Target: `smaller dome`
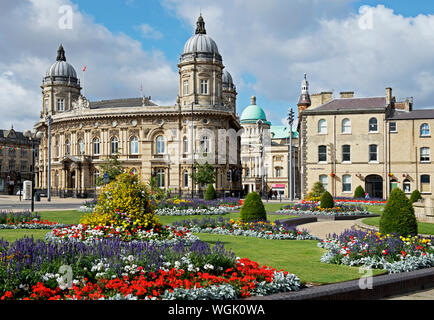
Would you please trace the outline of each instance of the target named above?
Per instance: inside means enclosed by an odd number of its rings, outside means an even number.
[[[260,106],[256,105],[256,97],[252,97],[252,101],[251,105],[246,108],[242,113],[240,120],[241,123],[255,123],[260,120],[267,124],[271,124],[267,121],[266,115],[264,111]]]
[[[225,68],[223,71],[222,79],[222,83],[225,84],[229,85],[233,85],[233,80],[231,75]]]
[[[197,34],[193,36],[185,43],[183,54],[196,53],[202,53],[219,54],[218,48],[216,43],[212,38],[205,34]]]
[[[57,54],[56,62],[52,64],[46,73],[46,80],[53,79],[56,81],[66,81],[70,80],[73,82],[77,82],[78,78],[77,79],[77,74],[73,66],[67,62],[66,63],[65,51],[62,45],[60,45]]]

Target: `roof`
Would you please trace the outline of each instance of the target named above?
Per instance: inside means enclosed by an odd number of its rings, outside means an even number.
[[[105,100],[93,102],[90,102],[90,108],[92,109],[113,108],[119,108],[138,107],[142,107],[143,105],[143,98],[130,98],[128,99],[123,99]],[[156,104],[150,101],[149,101],[148,105],[151,106],[157,106]]]
[[[286,126],[271,126],[270,129],[272,135],[272,139],[288,139],[289,137],[290,128]],[[293,138],[297,138],[298,136],[298,132],[294,131],[293,132]]]
[[[393,115],[387,118],[389,120],[403,120],[430,119],[434,119],[434,109],[418,109],[420,110],[406,111],[395,111]]]
[[[345,111],[372,111],[380,109],[384,110],[386,107],[386,97],[370,97],[368,98],[351,98],[335,99],[312,110],[308,109],[303,112],[306,113],[313,113]]]
[[[263,109],[259,106],[255,104],[252,104],[247,107],[242,113],[241,117],[240,118],[241,123],[255,123],[259,120],[261,120],[268,123],[267,120],[266,115]]]

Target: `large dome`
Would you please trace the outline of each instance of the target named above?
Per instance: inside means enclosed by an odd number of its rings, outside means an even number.
[[[52,79],[55,81],[66,81],[77,82],[78,78],[77,79],[77,74],[73,66],[66,61],[65,52],[62,45],[59,46],[57,57],[57,61],[50,66],[46,73],[46,80]]]
[[[256,97],[252,97],[252,101],[251,105],[246,108],[242,113],[240,120],[241,123],[256,123],[260,120],[267,124],[270,124],[267,120],[266,115],[264,111],[260,106],[256,105]]]

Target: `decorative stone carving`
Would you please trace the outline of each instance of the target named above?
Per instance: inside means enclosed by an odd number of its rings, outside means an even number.
[[[72,107],[75,111],[76,110],[90,109],[90,104],[86,97],[82,95],[80,95],[77,100],[72,101]]]

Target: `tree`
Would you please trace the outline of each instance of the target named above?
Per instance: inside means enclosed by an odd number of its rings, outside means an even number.
[[[422,197],[420,191],[416,189],[417,190],[414,190],[410,197],[410,202],[413,203],[417,202],[422,199]]]
[[[214,187],[213,184],[209,184],[204,196],[204,200],[212,200],[216,199],[216,192]]]
[[[414,211],[413,205],[402,190],[396,187],[391,193],[380,219],[380,233],[387,234],[393,234],[395,233],[405,237],[418,234],[418,226]]]
[[[265,208],[261,198],[259,194],[255,192],[250,192],[247,196],[241,209],[240,210],[240,216],[242,222],[247,222],[267,221],[267,216]]]
[[[195,184],[200,186],[205,185],[213,184],[216,180],[215,171],[214,167],[207,162],[206,162],[202,164],[196,162],[195,167],[195,172],[192,174],[190,176]]]
[[[365,191],[362,186],[358,186],[355,190],[354,194],[354,198],[359,199],[364,198],[365,196]]]
[[[320,207],[324,209],[330,209],[334,208],[334,201],[332,195],[328,192],[326,191],[322,196],[321,198]]]
[[[116,177],[125,172],[122,166],[122,163],[119,159],[119,154],[114,154],[116,155],[111,155],[108,160],[109,160],[108,163],[101,165],[101,170],[102,174],[100,174],[97,178],[96,182],[97,186],[104,186],[102,185],[108,184],[116,180]],[[108,182],[104,181],[104,175],[107,174],[108,176]]]
[[[318,201],[322,198],[321,197],[326,191],[322,183],[320,182],[316,182],[313,187],[311,191],[307,196],[306,200],[313,201]]]

